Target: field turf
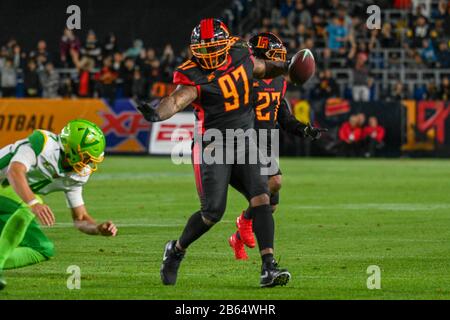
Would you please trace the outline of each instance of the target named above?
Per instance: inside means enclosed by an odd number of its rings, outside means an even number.
[[[178,238],[188,217],[199,208],[191,165],[174,166],[168,158],[128,157],[109,157],[85,188],[85,200],[92,215],[100,221],[111,219],[119,225],[119,234],[115,239],[83,235],[73,228],[62,194],[54,194],[45,198],[57,216],[57,225],[44,230],[55,243],[57,252],[53,260],[23,269],[4,271],[8,281],[8,288],[0,294],[1,299],[450,299],[450,162],[435,160],[348,160],[322,159],[281,159],[284,177],[280,208],[276,214],[276,256],[283,266],[288,267],[294,277],[287,287],[270,289],[259,289],[260,261],[257,250],[250,250],[250,261],[236,263],[226,240],[235,229],[234,219],[246,205],[242,197],[233,190],[229,192],[228,206],[223,221],[191,247],[181,267],[177,287],[165,287],[160,284],[159,271],[165,241]],[[375,264],[381,268],[381,290],[367,290],[367,267]],[[65,284],[69,275],[66,271],[71,264],[81,267],[81,290],[68,290]]]

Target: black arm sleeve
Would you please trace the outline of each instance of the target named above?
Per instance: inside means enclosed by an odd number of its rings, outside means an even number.
[[[301,137],[305,137],[304,129],[308,126],[306,125],[296,119],[290,110],[291,110],[289,103],[284,97],[280,104],[278,114],[278,119],[277,121],[281,128],[287,132]]]

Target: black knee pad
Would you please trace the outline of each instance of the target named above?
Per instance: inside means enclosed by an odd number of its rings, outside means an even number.
[[[279,197],[279,192],[278,192],[274,194],[271,194],[270,199],[270,205],[275,206],[279,204],[279,200],[280,196]]]

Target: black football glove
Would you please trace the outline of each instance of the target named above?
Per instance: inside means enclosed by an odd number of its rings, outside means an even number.
[[[159,98],[154,100],[150,102],[144,101],[142,101],[138,102],[138,106],[137,107],[138,111],[142,114],[147,121],[152,122],[157,122],[161,121],[161,119],[155,108],[157,107],[160,102]]]
[[[310,137],[313,139],[311,140],[316,140],[320,138],[322,134],[322,132],[326,132],[329,130],[325,128],[317,128],[310,125],[312,124],[308,123],[308,125],[304,128],[304,132],[305,136]]]

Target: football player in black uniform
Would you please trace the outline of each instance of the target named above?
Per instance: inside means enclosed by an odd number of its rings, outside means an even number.
[[[245,152],[240,152],[237,145],[233,142],[231,147],[226,143],[221,144],[216,141],[208,141],[209,130],[225,133],[228,129],[239,129],[242,133],[254,126],[254,113],[252,103],[252,86],[254,78],[274,78],[288,73],[289,64],[285,62],[263,60],[253,57],[247,43],[231,35],[224,23],[217,19],[204,19],[194,29],[191,36],[191,49],[194,57],[177,68],[174,74],[174,83],[178,85],[174,92],[161,100],[148,103],[142,103],[137,107],[147,120],[151,122],[163,121],[192,104],[196,115],[196,127],[192,154],[196,183],[201,205],[200,210],[191,216],[178,240],[169,241],[165,247],[163,260],[160,272],[162,281],[166,285],[175,285],[177,277],[178,269],[188,247],[205,233],[216,223],[220,221],[225,211],[228,186],[232,175],[236,176],[249,202],[249,215],[253,220],[253,227],[262,258],[261,278],[260,283],[261,287],[270,287],[287,284],[291,277],[290,273],[285,269],[279,269],[273,256],[274,240],[274,223],[270,202],[267,177],[261,174],[262,163],[253,164],[236,161],[232,163],[208,163],[200,158],[212,149],[219,151],[221,147],[226,155],[249,157],[248,147],[256,142],[252,139],[245,139]]]
[[[267,138],[266,143],[262,143],[262,139],[258,139],[258,148],[263,151],[263,155],[272,156],[272,144],[270,131],[275,129],[278,125],[284,130],[292,134],[302,137],[310,136],[313,139],[320,139],[321,133],[327,129],[314,128],[311,126],[300,122],[291,114],[289,104],[284,97],[287,85],[285,78],[281,76],[271,79],[255,79],[253,83],[253,103],[255,110],[255,128],[259,134],[261,133],[260,129],[265,131]],[[254,36],[249,39],[249,44],[255,57],[273,61],[285,62],[287,53],[282,41],[275,35],[269,32],[264,32]],[[233,250],[237,260],[244,260],[248,258],[244,244],[252,249],[256,245],[253,232],[251,216],[246,209],[236,220],[238,231],[229,238],[229,243]],[[276,166],[275,174],[269,176],[270,206],[274,213],[279,202],[279,191],[281,187],[281,172],[275,160],[270,165]],[[232,176],[231,185],[241,192],[245,192],[239,182],[236,176]]]

